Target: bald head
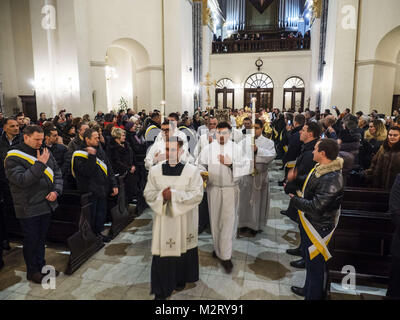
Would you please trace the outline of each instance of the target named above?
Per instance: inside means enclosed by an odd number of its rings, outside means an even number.
[[[336,121],[334,116],[332,115],[327,115],[324,119],[324,123],[327,128],[332,126]]]

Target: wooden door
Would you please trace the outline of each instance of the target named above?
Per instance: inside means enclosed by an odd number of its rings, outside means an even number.
[[[272,109],[273,105],[273,89],[271,88],[253,88],[251,89],[245,89],[244,100],[244,106],[250,107],[252,102],[252,98],[257,98],[256,107],[257,112],[259,112],[260,108],[264,108],[265,110],[268,108]]]

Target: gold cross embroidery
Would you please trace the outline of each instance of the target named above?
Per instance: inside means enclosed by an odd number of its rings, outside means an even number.
[[[175,246],[175,241],[174,243],[173,239],[169,239],[168,243],[167,241],[166,244],[170,246],[171,249],[174,244]]]
[[[193,238],[194,240],[194,236],[191,234],[187,237],[187,241],[190,243],[192,240]]]

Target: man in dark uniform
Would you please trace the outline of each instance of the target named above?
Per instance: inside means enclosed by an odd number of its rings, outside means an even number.
[[[288,148],[287,152],[283,157],[283,163],[286,169],[285,174],[286,177],[289,170],[295,167],[295,163],[297,158],[300,154],[302,145],[303,144],[300,139],[300,133],[305,123],[305,117],[301,114],[297,114],[294,119],[294,128],[288,132]]]
[[[10,150],[7,155],[5,161],[5,169],[6,175],[9,181],[11,193],[13,198],[16,215],[20,222],[24,234],[23,247],[23,252],[25,261],[27,268],[27,279],[39,284],[41,284],[42,280],[45,275],[41,273],[46,264],[45,259],[45,240],[50,223],[51,214],[58,207],[57,198],[61,195],[63,185],[61,172],[55,160],[51,154],[47,149],[39,150],[41,149],[44,137],[43,129],[38,126],[27,126],[23,131],[24,142]]]
[[[285,191],[287,194],[292,193],[296,193],[296,191],[301,189],[309,173],[317,163],[313,159],[313,152],[316,144],[319,140],[321,135],[321,128],[317,123],[309,122],[303,128],[300,133],[300,140],[303,144],[301,153],[296,162],[296,165],[294,169],[289,170],[286,184],[285,185]],[[286,211],[281,211],[282,214],[286,215],[295,222],[299,222],[297,210],[290,204]],[[300,260],[291,262],[291,266],[297,268],[305,268],[305,260],[304,257]],[[286,253],[296,256],[302,256],[301,246],[295,249],[288,249]]]
[[[55,127],[51,126],[52,127],[46,127],[44,130],[44,147],[48,149],[52,154],[56,161],[63,175],[67,173],[69,171],[65,159],[66,159],[67,147],[63,145],[58,143],[58,138],[59,138],[57,129]]]
[[[91,213],[91,223],[94,233],[101,238],[103,242],[110,242],[111,239],[105,231],[104,224],[106,222],[107,206],[107,198],[112,188],[112,196],[118,195],[118,184],[116,179],[110,162],[100,144],[98,132],[93,129],[87,129],[83,135],[84,143],[80,149],[73,153],[71,165],[71,171],[77,182],[78,190],[85,193],[92,192],[91,200],[92,204]]]
[[[327,247],[330,240],[337,225],[340,212],[340,208],[344,190],[342,173],[343,163],[343,159],[338,158],[339,150],[339,146],[335,140],[331,139],[326,139],[318,142],[315,147],[314,152],[314,161],[319,162],[316,166],[309,174],[305,182],[300,196],[299,195],[290,194],[291,199],[291,203],[298,211],[300,222],[300,230],[301,234],[303,255],[306,260],[306,279],[304,288],[295,287],[291,287],[292,292],[301,296],[305,296],[305,300],[320,300],[326,298],[327,288],[327,270],[326,263],[331,257]]]
[[[2,191],[0,195],[0,199],[3,199],[3,209],[0,213],[0,227],[1,231],[0,240],[1,240],[0,245],[4,250],[9,250],[11,249],[8,238],[7,231],[7,224],[8,216],[15,216],[14,206],[7,179],[3,173],[0,177],[0,182]],[[0,138],[0,166],[2,171],[4,172],[4,161],[8,151],[21,142],[22,138],[19,127],[18,123],[15,118],[8,118],[4,120],[4,130]]]

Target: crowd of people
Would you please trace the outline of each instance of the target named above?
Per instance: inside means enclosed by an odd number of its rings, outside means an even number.
[[[213,257],[219,261],[227,273],[233,272],[232,248],[235,237],[255,237],[266,224],[269,208],[269,187],[268,166],[274,159],[281,160],[285,178],[279,183],[291,199],[288,209],[281,212],[299,225],[301,240],[299,248],[286,250],[288,254],[301,258],[290,263],[294,267],[307,269],[305,287],[292,287],[293,292],[308,299],[324,299],[326,292],[326,262],[331,257],[325,239],[330,238],[336,227],[345,185],[367,185],[389,191],[399,187],[400,161],[400,116],[397,110],[390,116],[379,114],[375,109],[369,116],[358,111],[354,116],[349,108],[342,112],[336,107],[325,111],[264,109],[259,110],[253,124],[250,109],[230,110],[228,120],[217,119],[215,109],[197,110],[192,117],[187,111],[172,113],[165,117],[157,110],[136,112],[130,109],[106,114],[100,111],[92,118],[87,114],[79,118],[62,109],[53,119],[42,113],[35,123],[22,113],[7,118],[0,114],[0,144],[1,224],[0,269],[4,266],[2,251],[10,249],[7,231],[7,217],[14,216],[19,220],[24,234],[23,249],[28,279],[39,284],[45,275],[41,272],[45,263],[45,241],[52,214],[57,209],[57,200],[65,190],[78,190],[83,193],[91,193],[91,228],[103,242],[110,242],[111,238],[105,224],[107,217],[107,198],[119,196],[120,185],[117,177],[123,177],[126,204],[136,204],[138,216],[149,206],[154,213],[152,249],[151,292],[158,299],[166,299],[176,290],[184,288],[187,282],[197,282],[199,273],[197,245],[198,235],[210,227],[214,245]],[[400,285],[393,279],[389,292],[395,296]],[[393,274],[399,273],[400,257],[393,264]],[[398,238],[400,226],[398,219],[399,212],[395,211]]]
[[[221,36],[217,37],[214,33],[213,40],[213,53],[219,53],[249,51],[280,50],[286,50],[309,49],[310,45],[310,31],[307,31],[304,35],[300,32],[267,33],[233,33],[223,39]],[[266,46],[261,42],[266,41]]]

